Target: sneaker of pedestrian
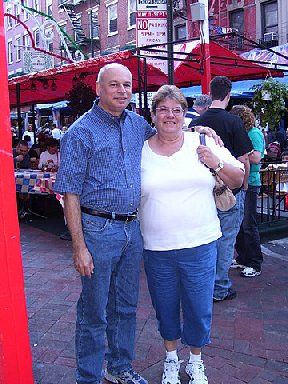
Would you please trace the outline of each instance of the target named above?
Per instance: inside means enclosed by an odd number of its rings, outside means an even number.
[[[68,229],[66,230],[62,233],[61,233],[59,237],[60,237],[61,241],[62,240],[72,241],[72,238],[69,230]]]
[[[205,368],[202,360],[200,360],[196,362],[189,362],[186,366],[185,371],[190,378],[189,383],[190,384],[208,384],[208,380],[205,374]]]
[[[254,268],[250,267],[245,267],[240,273],[241,276],[244,277],[252,277],[259,276],[261,273],[261,271],[256,271]]]
[[[223,298],[221,298],[213,297],[213,301],[216,302],[221,302],[227,300],[234,300],[232,299],[236,298],[237,294],[236,290],[232,289],[234,288],[229,288],[228,291],[227,295]]]
[[[247,266],[238,263],[236,259],[233,259],[231,264],[230,268],[235,269],[239,268],[242,269],[246,267]]]
[[[112,374],[110,373],[106,370],[104,374],[104,377],[108,382],[118,384],[148,384],[148,382],[136,372],[132,369],[129,369],[131,370],[120,372],[122,373],[116,374]]]
[[[164,368],[162,376],[162,384],[181,384],[179,370],[180,372],[180,366],[183,361],[173,360],[166,359],[164,363]]]
[[[23,219],[29,215],[29,214],[26,210],[22,209],[21,210],[19,213],[19,219],[23,220]]]

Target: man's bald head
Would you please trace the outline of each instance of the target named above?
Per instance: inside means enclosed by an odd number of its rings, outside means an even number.
[[[117,63],[109,63],[102,67],[99,72],[97,78],[97,83],[101,82],[105,73],[106,72],[111,69],[125,71],[129,73],[132,79],[132,75],[129,69],[125,66],[121,64]]]

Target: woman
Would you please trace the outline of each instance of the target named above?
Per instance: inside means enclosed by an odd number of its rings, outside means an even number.
[[[159,331],[164,340],[166,351],[162,384],[180,384],[179,372],[180,364],[177,354],[177,339],[190,346],[191,350],[186,372],[190,378],[190,383],[197,384],[208,383],[201,357],[201,348],[210,341],[210,332],[216,257],[216,241],[221,235],[220,227],[212,191],[216,181],[208,168],[213,168],[230,188],[236,188],[242,185],[243,177],[242,164],[232,157],[228,150],[215,144],[213,139],[207,137],[207,146],[200,145],[199,133],[183,132],[184,117],[188,107],[186,99],[177,87],[170,85],[163,85],[153,97],[151,112],[153,121],[158,133],[146,142],[143,147],[141,171],[142,185],[142,198],[140,212],[140,220],[144,243],[144,259],[149,289],[159,324]],[[180,324],[180,305],[183,313],[183,330]]]
[[[265,142],[263,134],[259,129],[255,127],[255,117],[251,110],[246,106],[240,105],[235,105],[230,112],[239,116],[243,121],[244,127],[246,130],[254,148],[252,152],[249,156],[250,164],[250,173],[248,181],[248,187],[245,198],[244,209],[244,215],[242,224],[236,240],[235,246],[238,256],[233,262],[231,268],[243,268],[240,274],[244,277],[253,277],[261,275],[261,265],[263,261],[263,257],[260,244],[260,239],[257,222],[257,197],[259,193],[261,184],[260,171],[260,165],[261,159],[264,155]]]

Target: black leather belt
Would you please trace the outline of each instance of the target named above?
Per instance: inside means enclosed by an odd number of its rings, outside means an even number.
[[[132,221],[136,219],[137,217],[137,212],[132,212],[134,213],[125,215],[123,214],[119,214],[108,212],[103,212],[99,211],[89,208],[81,206],[81,210],[82,212],[90,215],[102,217],[107,219],[125,221]]]

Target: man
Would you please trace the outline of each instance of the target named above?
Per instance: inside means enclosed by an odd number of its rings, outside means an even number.
[[[143,118],[125,109],[129,104],[132,94],[132,75],[125,66],[116,63],[107,65],[99,71],[96,86],[96,91],[99,98],[90,110],[75,122],[61,140],[61,162],[54,190],[64,193],[65,215],[72,238],[74,266],[81,275],[82,290],[77,306],[76,337],[76,356],[77,364],[76,379],[78,384],[102,384],[102,369],[105,352],[105,331],[108,342],[106,379],[112,383],[131,384],[147,384],[147,381],[134,371],[131,364],[134,356],[135,329],[140,265],[143,244],[138,221],[136,217],[140,199],[140,172],[141,152],[144,141],[154,134],[153,130]]]
[[[33,128],[32,124],[28,124],[27,130],[25,130],[22,136],[22,140],[23,140],[27,141],[29,149],[31,148],[34,143],[35,139],[34,140],[34,135]]]
[[[60,141],[60,140],[62,136],[62,132],[60,128],[59,129],[55,123],[53,123],[52,129],[51,133],[53,138],[59,141]]]
[[[202,115],[203,113],[207,111],[210,106],[212,102],[211,96],[204,94],[203,95],[197,96],[193,104],[193,109],[188,111],[185,116],[185,125],[188,127],[190,125],[191,121]]]
[[[244,213],[244,209],[245,191],[248,187],[248,181],[250,166],[248,154],[253,150],[252,144],[243,126],[243,123],[239,116],[232,115],[225,110],[229,102],[231,93],[232,85],[231,81],[225,76],[216,76],[210,83],[212,102],[211,106],[203,115],[192,121],[189,127],[200,125],[207,126],[213,128],[223,141],[225,145],[233,155],[235,157],[244,164],[245,170],[245,174],[243,188],[232,191],[236,196],[236,205],[227,212],[218,211],[218,215],[221,223],[222,236],[217,242],[217,256],[216,277],[214,289],[214,301],[230,300],[236,298],[236,291],[231,287],[232,283],[228,275],[229,269],[233,258],[235,241],[240,228]]]
[[[28,144],[25,140],[20,140],[17,145],[15,149],[14,147],[13,150],[14,168],[24,169],[28,169],[31,167],[30,158],[29,154],[28,153],[29,149]]]
[[[21,169],[27,169],[31,168],[31,162],[30,157],[28,153],[29,149],[28,144],[25,140],[20,140],[17,145],[13,150],[14,168]],[[29,194],[27,193],[17,193],[16,196],[18,209],[18,213],[19,219],[23,219],[28,215],[29,209]]]
[[[58,150],[58,142],[55,138],[51,138],[46,142],[47,148],[47,150],[41,153],[40,156],[38,167],[39,169],[46,168],[47,168],[47,170],[57,171],[60,163],[60,154]]]

